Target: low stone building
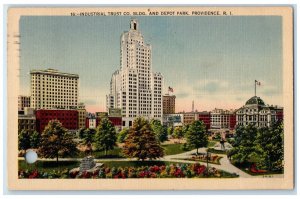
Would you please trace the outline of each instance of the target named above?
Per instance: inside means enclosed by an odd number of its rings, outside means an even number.
[[[283,120],[283,109],[282,107],[266,105],[264,101],[259,97],[258,96],[254,96],[247,101],[244,106],[237,110],[236,115],[237,125],[247,126],[248,125],[252,124],[258,127],[268,127],[273,123],[279,120]]]

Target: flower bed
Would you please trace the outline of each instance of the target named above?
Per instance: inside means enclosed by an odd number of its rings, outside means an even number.
[[[214,167],[210,167],[207,171],[206,166],[197,163],[193,164],[176,164],[158,166],[156,165],[152,166],[130,167],[111,167],[103,167],[92,172],[85,172],[79,173],[79,171],[75,171],[71,172],[67,169],[62,171],[44,172],[40,172],[36,170],[29,170],[19,171],[19,178],[31,178],[29,179],[38,178],[112,178],[116,179],[135,178],[190,178],[213,177],[224,177],[228,178],[238,177],[238,174],[233,174],[218,170]]]

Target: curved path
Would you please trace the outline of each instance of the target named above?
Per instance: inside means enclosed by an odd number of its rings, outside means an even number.
[[[239,175],[240,177],[244,178],[259,177],[257,176],[252,176],[244,172],[231,164],[226,155],[218,154],[217,155],[222,157],[220,160],[220,165],[216,164],[213,164],[209,163],[210,168],[211,167],[215,167],[217,169],[223,170],[230,173],[235,173]],[[194,153],[196,153],[196,149],[190,151],[178,154],[165,156],[166,157],[158,159],[158,161],[168,161],[182,163],[195,163],[195,161],[182,160],[189,157]],[[119,158],[106,158],[104,159],[95,159],[96,162],[115,161],[134,161],[137,159]],[[59,161],[79,161],[83,158],[60,158]],[[199,148],[198,152],[201,153],[206,153],[207,148]],[[56,161],[56,159],[40,159],[40,158],[37,160],[44,161]],[[23,160],[25,158],[18,158]]]
[[[216,164],[213,164],[209,163],[209,166],[214,167],[217,169],[223,170],[230,173],[235,173],[244,178],[249,178],[254,177],[244,172],[238,168],[231,164],[226,155],[218,154],[217,155],[222,157],[220,160],[220,165]],[[166,156],[162,159],[169,161],[177,162],[194,163],[195,163],[195,161],[177,160],[179,159],[183,159],[189,157],[194,153],[196,153],[197,150],[195,148],[194,150],[179,154]],[[199,148],[198,151],[200,153],[206,153],[207,148]]]

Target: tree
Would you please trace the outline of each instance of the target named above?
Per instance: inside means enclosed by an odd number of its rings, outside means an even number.
[[[111,122],[107,117],[103,117],[100,121],[99,125],[97,126],[95,138],[95,143],[97,150],[104,151],[106,156],[109,149],[110,150],[114,149],[114,146],[116,146],[117,137],[115,128]]]
[[[161,122],[158,120],[153,120],[155,119],[151,120],[150,124],[153,131],[157,137],[160,142],[163,142],[168,140],[168,135],[166,127],[162,126]]]
[[[284,153],[283,140],[283,124],[280,120],[269,127],[263,127],[258,129],[252,125],[248,125],[247,127],[241,126],[236,128],[236,134],[234,138],[233,149],[229,151],[230,156],[232,157],[233,163],[237,163],[241,164],[248,163],[254,163],[258,166],[264,169],[268,169],[270,171],[279,170],[283,169],[283,158]]]
[[[31,147],[30,142],[30,134],[27,130],[23,129],[20,133],[19,131],[18,138],[18,149],[21,150],[25,150],[25,151]]]
[[[187,133],[190,126],[191,125],[187,124],[183,126],[182,129],[184,135]]]
[[[41,134],[36,131],[34,131],[30,136],[30,144],[31,148],[38,148],[41,140]]]
[[[125,140],[129,132],[129,129],[127,128],[125,128],[121,130],[117,137],[118,142],[120,143],[124,143]]]
[[[282,164],[284,156],[283,129],[283,123],[281,122],[277,122],[273,124],[272,124],[270,128],[260,128],[258,131],[255,143],[257,150],[261,153],[257,154],[260,155],[261,159],[259,162],[261,165],[266,167],[269,171],[278,170],[282,170],[283,164]]]
[[[174,129],[173,126],[169,126],[171,127],[168,127],[167,131],[168,135],[172,136],[173,134]]]
[[[61,157],[66,157],[71,156],[77,153],[76,143],[74,141],[74,135],[68,132],[62,125],[59,121],[55,119],[56,120],[50,120],[48,124],[45,128],[41,135],[41,143],[38,151],[41,156],[41,157],[48,158],[56,158],[56,162],[58,163],[58,158]]]
[[[154,159],[158,158],[163,157],[164,153],[163,148],[162,148],[158,139],[152,129],[148,121],[143,118],[139,117],[134,120],[133,125],[130,129],[123,148],[123,154],[128,157],[131,158],[136,158],[143,161],[148,158],[151,160]]]
[[[176,127],[173,132],[173,137],[177,139],[178,139],[178,140],[180,144],[180,138],[181,140],[184,136],[184,132],[182,127]]]
[[[19,150],[25,150],[25,151],[30,148],[38,148],[38,147],[40,143],[40,134],[36,131],[30,131],[23,129],[18,135],[18,146]]]
[[[258,158],[260,158],[258,149],[255,143],[256,138],[257,134],[257,128],[253,125],[249,125],[245,127],[243,126],[238,126],[234,137],[235,141],[234,142],[232,151],[230,153],[232,156],[232,160],[236,163],[244,163],[255,162],[259,161]]]
[[[93,142],[95,138],[96,130],[94,129],[87,128],[85,129],[80,129],[79,134],[79,136],[82,140],[82,144],[86,146],[85,150],[86,154],[92,154],[92,152]]]
[[[208,135],[207,135],[204,123],[201,121],[194,121],[189,127],[189,128],[186,134],[187,144],[189,148],[197,148],[197,155],[198,153],[198,149],[201,147],[207,147],[208,143]]]

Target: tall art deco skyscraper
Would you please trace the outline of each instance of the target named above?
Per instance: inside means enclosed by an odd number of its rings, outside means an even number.
[[[120,69],[113,73],[110,84],[110,93],[107,97],[107,109],[114,108],[120,108],[122,111],[123,126],[131,126],[135,117],[141,116],[147,119],[151,119],[153,118],[162,121],[162,100],[163,76],[159,73],[154,73],[152,70],[152,62],[151,45],[144,42],[143,36],[139,30],[139,25],[137,19],[132,19],[130,23],[130,30],[125,32],[121,36],[120,65]]]

